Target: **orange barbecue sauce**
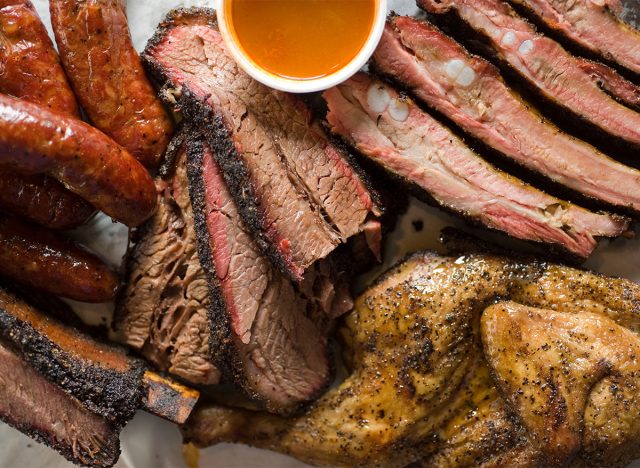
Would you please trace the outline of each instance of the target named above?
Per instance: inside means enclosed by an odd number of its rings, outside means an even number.
[[[308,80],[328,76],[342,68],[358,54],[364,45],[372,28],[375,16],[377,0],[226,0],[230,17],[228,22],[235,37],[247,56],[259,67],[271,74],[287,78]]]

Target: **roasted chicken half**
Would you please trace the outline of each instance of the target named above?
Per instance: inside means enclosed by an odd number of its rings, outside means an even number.
[[[183,428],[185,439],[201,447],[221,442],[239,442],[286,453],[312,464],[351,466],[557,466],[573,464],[621,466],[640,455],[640,431],[638,379],[640,286],[625,280],[606,277],[565,266],[480,253],[451,256],[422,251],[393,268],[359,297],[341,332],[352,372],[347,379],[312,405],[303,415],[290,418],[212,404],[199,409]]]

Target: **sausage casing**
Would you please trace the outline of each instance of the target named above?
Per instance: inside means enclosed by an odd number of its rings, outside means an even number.
[[[28,174],[46,174],[59,180],[64,186],[113,218],[129,226],[138,226],[153,214],[158,199],[153,181],[147,170],[124,149],[100,131],[77,119],[53,113],[40,106],[0,94],[0,167]]]
[[[80,245],[44,229],[39,230],[13,217],[0,214],[0,243],[4,248],[0,249],[0,274],[16,281],[53,294],[84,302],[104,302],[113,298],[119,282],[117,274],[100,259]]]
[[[38,224],[49,228],[62,230],[75,228],[88,220],[95,211],[93,207],[83,199],[69,191],[58,181],[50,177],[35,175],[25,175],[7,171],[0,172],[0,206],[3,210],[28,219]]]
[[[52,42],[34,7],[29,0],[0,0],[0,88],[3,93],[32,101],[48,108],[53,111],[67,115],[79,116],[76,99],[70,87]]]
[[[0,0],[0,92],[33,102],[46,107],[55,112],[75,116],[79,116],[76,100],[67,80],[52,42],[32,3],[28,0]],[[69,229],[83,224],[95,211],[91,205],[80,197],[68,191],[54,179],[39,175],[27,176],[3,170],[0,174],[0,208],[52,229]]]
[[[148,168],[156,168],[170,140],[174,124],[146,76],[139,56],[134,48],[130,37],[123,0],[50,0],[50,9],[53,27],[62,63],[78,99],[93,124],[124,147]]]

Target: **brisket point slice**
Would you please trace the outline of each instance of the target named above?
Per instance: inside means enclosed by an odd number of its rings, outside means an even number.
[[[117,461],[120,452],[118,436],[121,430],[142,405],[146,386],[143,380],[146,368],[142,361],[128,356],[124,350],[92,338],[76,319],[63,323],[70,314],[70,310],[54,300],[48,306],[38,294],[33,302],[27,302],[0,285],[0,419],[35,439],[55,449],[72,462],[87,466],[110,467]]]
[[[519,164],[577,192],[612,205],[640,212],[640,171],[616,162],[588,144],[563,132],[542,117],[506,85],[496,68],[484,59],[470,54],[460,45],[430,23],[409,17],[392,17],[386,27],[381,41],[374,55],[376,70],[395,79],[413,92],[418,98],[453,121],[466,132]],[[633,89],[628,89],[628,99],[633,99]]]
[[[189,191],[186,164],[186,132],[182,132],[172,142],[168,154],[171,167],[164,167],[168,178],[155,181],[161,198],[155,215],[136,232],[133,245],[130,249],[126,261],[126,284],[119,298],[116,310],[115,326],[123,342],[139,351],[157,367],[193,384],[211,385],[219,382],[220,372],[211,360],[216,349],[211,349],[210,337],[212,330],[208,311],[210,307],[209,289],[206,276],[200,265],[197,252],[195,229]]]
[[[550,243],[582,258],[587,258],[597,245],[597,237],[617,237],[628,228],[628,219],[614,215],[593,213],[577,206],[548,195],[497,169],[485,162],[448,129],[420,109],[409,99],[401,95],[388,85],[361,73],[344,83],[323,93],[330,109],[327,118],[334,132],[344,138],[363,154],[420,189],[443,207],[478,221],[488,227],[499,230],[519,239]]]
[[[19,430],[35,440],[53,448],[70,461],[83,466],[108,467],[115,465],[120,453],[119,435],[121,427],[90,411],[77,399],[49,381],[35,370],[0,340],[0,420]]]
[[[234,200],[229,193],[220,168],[208,146],[197,138],[189,142],[189,160],[188,167],[200,262],[208,277],[211,291],[211,315],[214,330],[211,339],[219,367],[230,375],[252,397],[263,402],[270,411],[287,412],[296,409],[298,405],[313,398],[327,386],[331,371],[325,327],[313,320],[318,317],[319,303],[304,296],[290,280],[281,274],[259,250],[241,218]]]
[[[253,233],[256,243],[285,274],[297,281],[302,280],[305,272],[313,263],[326,257],[340,244],[363,229],[367,221],[378,216],[380,211],[370,190],[345,153],[331,143],[320,124],[312,119],[310,112],[298,98],[263,86],[241,71],[226,51],[212,10],[192,9],[172,12],[148,45],[143,58],[150,71],[166,85],[164,94],[167,101],[182,110],[189,122],[203,132],[220,166],[229,189],[244,220]]]
[[[538,94],[556,107],[561,108],[578,121],[590,128],[596,128],[634,148],[640,145],[640,114],[618,102],[606,93],[581,65],[582,59],[574,57],[555,41],[537,32],[534,26],[518,15],[507,3],[500,0],[418,0],[418,5],[429,12],[438,14],[452,12],[451,16],[472,29],[488,43],[500,62],[512,70]]]

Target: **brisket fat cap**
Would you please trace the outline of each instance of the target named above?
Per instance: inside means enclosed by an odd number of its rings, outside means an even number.
[[[309,297],[271,264],[258,248],[242,219],[222,175],[222,171],[207,144],[197,137],[189,141],[189,158],[188,169],[200,260],[209,280],[211,295],[210,315],[214,330],[211,339],[219,367],[225,371],[252,397],[263,402],[269,411],[285,413],[291,412],[301,404],[317,396],[327,385],[331,374],[331,370],[325,324],[317,319],[323,315],[319,309],[322,302]]]
[[[345,153],[330,142],[320,124],[312,119],[309,111],[297,97],[264,87],[241,71],[226,51],[215,21],[214,11],[205,9],[193,9],[172,12],[147,46],[143,59],[153,74],[165,84],[165,99],[183,111],[189,123],[198,126],[205,135],[221,168],[230,191],[243,218],[255,237],[256,243],[284,273],[299,282],[309,266],[328,255],[341,243],[364,229],[367,221],[378,216],[380,211],[364,179]]]
[[[20,357],[50,382],[58,386],[92,412],[103,417],[111,423],[122,427],[132,418],[136,410],[141,407],[144,389],[143,377],[146,367],[142,361],[128,356],[124,350],[98,341],[74,327],[68,326],[44,314],[31,305],[0,287],[0,338],[13,347]]]
[[[121,428],[120,424],[112,422],[88,409],[82,402],[55,384],[49,381],[15,352],[13,344],[8,344],[0,340],[0,420],[6,423],[37,441],[53,448],[68,460],[79,465],[95,467],[109,467],[115,465],[120,453],[119,433]]]
[[[123,342],[139,351],[158,368],[193,384],[210,385],[217,384],[220,379],[220,373],[213,361],[216,350],[211,343],[212,323],[208,312],[211,306],[207,276],[201,267],[198,256],[194,220],[188,185],[186,144],[187,132],[183,131],[176,136],[170,145],[162,171],[165,177],[156,179],[156,185],[160,198],[157,211],[151,219],[136,231],[126,259],[126,281],[116,307],[115,326]]]
[[[519,239],[550,243],[582,258],[588,257],[597,245],[596,236],[616,237],[628,228],[628,220],[615,215],[597,214],[550,196],[495,168],[484,161],[447,128],[419,109],[412,101],[396,92],[392,87],[361,73],[344,83],[323,93],[330,109],[327,118],[333,131],[345,139],[366,156],[420,189],[420,193],[428,195],[440,205]]]

